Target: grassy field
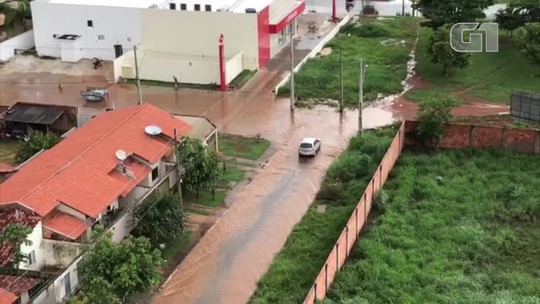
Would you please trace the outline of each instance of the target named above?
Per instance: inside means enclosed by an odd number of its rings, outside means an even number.
[[[407,73],[406,68],[409,55],[416,37],[419,19],[408,17],[396,17],[392,19],[383,20],[367,19],[363,20],[361,25],[356,22],[344,26],[336,37],[328,43],[326,47],[331,48],[332,52],[325,56],[321,55],[308,61],[295,76],[295,89],[298,97],[306,99],[340,99],[339,80],[340,71],[339,58],[339,49],[342,49],[344,68],[344,97],[346,105],[355,106],[358,100],[359,78],[359,60],[363,59],[365,64],[370,65],[366,70],[366,76],[364,84],[365,101],[374,100],[379,93],[385,94],[394,94],[402,91],[401,83]],[[285,86],[278,92],[289,95],[289,87]]]
[[[503,151],[445,151],[430,155],[410,152],[405,152],[392,172],[384,191],[388,194],[383,214],[379,216],[356,246],[350,259],[332,286],[327,304],[334,303],[540,303],[540,178],[540,158]]]
[[[268,271],[258,283],[258,288],[249,303],[265,304],[284,303],[301,303],[309,290],[341,231],[342,226],[346,223],[388,147],[396,132],[396,128],[367,131],[362,138],[357,136],[351,140],[347,149],[331,166],[328,170],[316,200],[303,218],[294,228],[285,245],[275,258]],[[317,209],[319,205],[327,205],[325,213],[319,213]]]
[[[0,143],[0,164],[7,164],[11,165],[14,164],[15,160],[15,156],[18,149],[18,145],[19,145],[18,141],[6,139],[7,140],[1,140]]]
[[[495,103],[509,103],[510,94],[512,90],[534,92],[538,92],[540,85],[540,65],[530,63],[522,56],[520,52],[509,40],[506,34],[500,34],[499,53],[472,53],[469,66],[462,70],[450,70],[447,76],[442,74],[442,67],[429,62],[426,50],[431,30],[423,28],[420,37],[416,54],[417,58],[416,72],[426,81],[423,87],[409,91],[406,95],[407,99],[418,102],[428,101],[434,98],[438,98],[452,94],[457,95],[459,100],[467,99],[474,100],[479,99],[483,101]]]
[[[250,160],[257,160],[264,152],[270,145],[269,141],[263,138],[250,137],[246,137],[237,135],[227,134],[219,134],[219,149],[225,156],[229,157],[242,158]]]

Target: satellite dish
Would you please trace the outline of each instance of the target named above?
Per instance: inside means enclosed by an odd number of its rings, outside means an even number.
[[[121,150],[117,150],[116,152],[116,156],[118,160],[123,161],[126,159],[127,159],[127,153],[125,151]]]
[[[158,135],[162,133],[162,129],[159,127],[154,125],[150,125],[150,126],[145,127],[145,133],[152,136]]]

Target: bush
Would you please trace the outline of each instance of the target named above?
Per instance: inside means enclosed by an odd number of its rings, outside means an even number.
[[[33,156],[40,151],[46,149],[50,149],[63,139],[56,134],[49,132],[45,133],[38,131],[33,131],[27,139],[20,142],[20,145],[16,155],[16,163],[20,164],[31,158]]]
[[[374,205],[376,209],[382,212],[384,212],[389,204],[390,198],[389,194],[383,189],[380,189],[380,190],[376,192],[374,199]]]

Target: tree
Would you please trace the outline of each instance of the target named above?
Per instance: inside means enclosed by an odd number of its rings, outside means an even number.
[[[21,141],[16,155],[16,161],[18,164],[22,163],[30,158],[43,149],[48,149],[60,142],[62,138],[56,134],[49,132],[45,133],[38,131],[33,131],[26,140]]]
[[[81,289],[77,295],[69,300],[69,304],[92,304],[99,303],[118,304],[122,304],[122,300],[114,293],[114,289],[112,285],[100,276],[91,278],[86,282],[82,285]]]
[[[195,192],[198,198],[200,189],[207,189],[212,190],[216,183],[218,178],[222,172],[219,160],[215,154],[215,153],[208,151],[200,140],[186,137],[182,143],[180,150],[180,159],[185,171],[185,176],[183,179],[183,185],[185,185],[188,190]]]
[[[80,268],[83,275],[83,284],[91,283],[92,278],[100,278],[112,285],[112,289],[115,295],[119,298],[123,298],[130,294],[145,292],[158,285],[161,278],[161,274],[159,268],[163,263],[160,251],[152,246],[149,240],[143,237],[138,238],[130,237],[126,239],[118,245],[114,244],[110,236],[101,238],[89,252],[83,261]]]
[[[507,6],[510,7],[521,15],[525,23],[536,22],[540,22],[540,0],[512,0]]]
[[[509,32],[512,40],[513,32],[517,29],[521,27],[526,23],[521,13],[516,9],[510,6],[509,6],[504,9],[499,10],[495,15],[494,22],[498,23],[501,29]]]
[[[447,99],[425,101],[420,106],[418,118],[419,123],[417,133],[426,143],[430,142],[434,143],[437,149],[438,149],[443,133],[444,124],[448,122],[452,117],[451,110],[458,102],[454,98],[445,98]]]
[[[453,50],[450,44],[449,37],[449,30],[446,28],[441,28],[440,30],[434,31],[428,42],[428,50],[427,48],[428,57],[431,63],[438,64],[442,65],[442,73],[446,74],[448,68],[455,68],[462,69],[468,66],[469,62],[470,54],[466,53],[457,52]]]
[[[431,20],[426,25],[434,29],[438,29],[444,25],[452,25],[459,22],[474,22],[479,18],[485,18],[484,10],[495,2],[492,0],[419,0],[413,4],[413,8],[420,11],[424,17]]]
[[[33,242],[27,239],[29,234],[32,233],[32,228],[21,224],[10,224],[4,229],[0,233],[0,252],[12,252],[9,264],[7,265],[9,270],[18,270],[20,263],[27,261],[28,257],[27,255],[21,252],[21,245],[31,246]]]
[[[135,210],[134,216],[137,224],[134,231],[135,234],[149,238],[150,242],[157,248],[161,243],[166,243],[178,238],[184,232],[185,226],[185,215],[179,203],[179,196],[170,191],[159,195],[156,199],[146,201],[140,204]]]
[[[529,60],[534,63],[540,64],[540,22],[534,22],[526,25],[518,30],[516,34],[517,45],[521,50],[522,54]]]

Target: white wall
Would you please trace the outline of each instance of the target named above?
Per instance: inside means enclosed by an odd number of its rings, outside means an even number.
[[[33,270],[37,271],[41,269],[44,264],[45,259],[41,248],[42,236],[43,233],[41,220],[34,228],[32,232],[27,239],[33,243],[29,246],[24,244],[21,247],[21,253],[22,253],[28,256],[33,250],[35,253],[35,257],[36,261],[29,266],[27,262],[23,262],[19,265],[21,269],[26,269]]]
[[[270,22],[275,21],[280,21],[275,19],[280,19],[280,15],[281,16],[285,17],[290,11],[294,3],[296,3],[296,0],[273,0],[269,7],[270,21]]]
[[[42,241],[41,247],[45,258],[43,263],[47,266],[62,268],[68,266],[80,253],[81,244],[79,243],[61,241],[46,239]]]
[[[71,288],[71,293],[72,295],[79,282],[78,264],[81,260],[81,257],[73,263],[59,276],[57,278],[54,282],[54,291],[56,298],[56,303],[60,302],[66,295],[66,289],[65,284],[66,276],[69,275],[69,277]],[[80,274],[83,275],[85,274]]]
[[[134,44],[139,44],[141,24],[140,19],[140,9],[136,8],[109,7],[82,5],[59,4],[36,1],[32,1],[31,6],[33,18],[34,35],[37,50],[39,55],[57,57],[61,56],[59,40],[54,38],[54,34],[58,35],[69,34],[81,35],[81,58],[90,58],[97,57],[107,60],[115,59],[114,45],[119,44],[123,46],[124,52],[131,50]],[[93,20],[93,27],[87,27],[87,20]],[[98,35],[103,35],[104,39],[100,40]]]
[[[127,212],[111,227],[112,237],[113,242],[118,243],[122,241],[126,236],[128,236],[131,231],[134,227],[134,221],[133,216],[131,212]]]
[[[57,206],[57,209],[62,212],[73,216],[79,219],[84,221],[86,220],[86,216],[82,213],[62,203]]]
[[[34,47],[34,34],[33,29],[24,33],[7,40],[0,43],[0,61],[6,61],[13,57],[16,49],[22,49],[26,50]]]
[[[243,52],[240,52],[226,62],[226,83],[228,84],[233,80],[244,70],[243,63]]]

